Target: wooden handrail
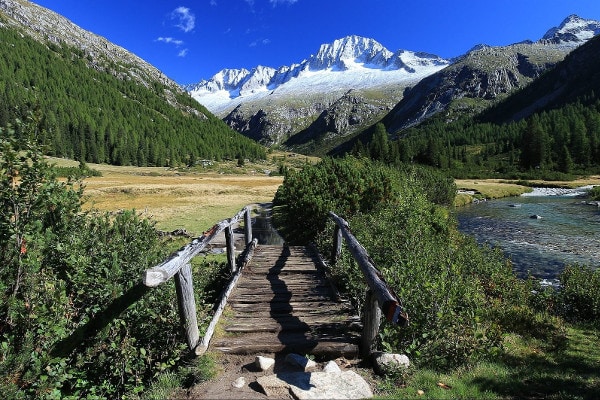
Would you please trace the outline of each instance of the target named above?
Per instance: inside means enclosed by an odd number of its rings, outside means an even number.
[[[185,331],[188,347],[194,352],[200,343],[204,345],[204,340],[200,342],[191,267],[190,263],[193,257],[197,256],[216,236],[225,231],[226,246],[228,263],[233,276],[230,286],[234,285],[239,276],[235,258],[235,250],[232,226],[243,217],[245,222],[245,243],[247,248],[256,246],[256,241],[252,241],[251,218],[251,207],[245,207],[231,218],[221,221],[173,254],[165,261],[158,265],[145,271],[142,276],[143,284],[148,287],[156,287],[175,276],[175,281],[181,324]]]
[[[369,289],[366,296],[362,340],[363,356],[368,356],[379,330],[379,321],[382,313],[389,322],[401,326],[407,326],[409,322],[409,317],[403,309],[397,296],[384,279],[365,249],[351,232],[347,221],[330,211],[329,216],[336,224],[334,236],[334,247],[332,253],[332,263],[335,264],[341,253],[342,237],[345,239],[351,254],[359,265]]]
[[[194,257],[200,253],[216,236],[239,221],[245,214],[249,214],[249,208],[245,207],[231,218],[220,221],[211,228],[172,255],[169,259],[154,267],[144,271],[142,278],[144,285],[150,287],[155,287],[167,281],[173,276]],[[252,241],[251,235],[251,231],[246,230],[246,235],[250,235],[250,238],[246,237],[246,245]],[[228,260],[231,261],[231,255],[228,254]],[[232,235],[230,230],[226,236]],[[231,246],[227,246],[228,252]],[[231,269],[235,268],[230,265]]]

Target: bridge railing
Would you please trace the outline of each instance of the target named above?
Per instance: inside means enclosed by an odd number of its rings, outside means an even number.
[[[351,232],[348,222],[331,211],[329,215],[336,225],[334,233],[332,255],[332,262],[334,266],[340,257],[343,242],[342,238],[346,240],[350,252],[360,268],[368,286],[363,313],[363,329],[361,339],[361,352],[363,357],[368,356],[373,349],[374,341],[378,334],[382,313],[389,322],[401,326],[407,326],[409,321],[407,313],[403,310],[400,300],[388,284],[369,256],[366,250]]]
[[[214,326],[208,328],[204,338],[200,342],[196,310],[196,303],[194,294],[191,264],[191,260],[196,256],[223,231],[225,237],[228,265],[233,277],[224,295],[226,297],[239,277],[239,271],[235,258],[235,247],[233,231],[233,225],[244,219],[246,254],[249,254],[256,245],[257,241],[252,239],[251,220],[251,207],[245,207],[231,218],[221,221],[170,256],[167,260],[156,266],[145,271],[142,276],[143,285],[150,287],[156,287],[174,276],[181,324],[185,331],[187,345],[192,350],[199,354],[206,348],[214,330]],[[215,314],[222,312],[220,305]]]

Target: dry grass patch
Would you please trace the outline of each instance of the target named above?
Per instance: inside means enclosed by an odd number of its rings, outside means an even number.
[[[465,180],[457,179],[455,182],[458,189],[471,190],[480,193],[484,198],[492,198],[490,199],[514,196],[518,196],[524,193],[531,191],[531,188],[521,185],[503,182],[499,180],[494,180],[490,179],[484,180]]]
[[[271,201],[277,189],[282,181],[282,177],[254,176],[209,176],[190,175],[186,176],[163,176],[115,175],[108,174],[102,177],[94,177],[86,179],[84,192],[85,200],[85,208],[106,211],[115,211],[123,209],[134,209],[142,212],[156,221],[158,229],[169,230],[182,228],[197,234],[207,229],[220,220],[230,217],[246,205],[254,203]]]
[[[141,167],[88,164],[89,167],[102,173],[102,177],[91,177],[84,180],[84,209],[94,209],[109,212],[134,209],[155,221],[158,229],[164,230],[185,229],[194,234],[199,234],[221,220],[231,217],[246,205],[272,201],[277,189],[283,181],[283,177],[271,177],[264,174],[253,173],[230,175],[208,172],[182,172],[161,167]],[[51,163],[62,166],[78,166],[77,162],[69,160],[51,159]]]
[[[508,182],[506,180],[492,179],[483,179],[479,180],[465,179],[455,179],[456,186],[460,190],[469,190],[477,192],[476,196],[460,193],[457,197],[454,204],[458,206],[471,203],[475,197],[491,199],[519,196],[524,193],[532,191],[531,187]],[[531,184],[540,187],[550,186],[554,187],[558,186],[563,187],[574,188],[591,185],[600,185],[600,176],[592,176],[571,181],[554,181],[550,182],[538,180],[527,181]]]

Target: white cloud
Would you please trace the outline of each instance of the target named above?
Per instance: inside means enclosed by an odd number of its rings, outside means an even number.
[[[249,44],[249,47],[255,47],[259,45],[267,45],[271,43],[271,40],[269,39],[262,39],[254,41]]]
[[[187,33],[193,30],[195,26],[195,16],[190,9],[186,7],[181,6],[176,8],[176,9],[172,11],[170,16],[173,21],[175,21],[175,26]]]
[[[290,4],[290,5],[295,3],[299,0],[269,0],[269,1],[274,7],[280,4]]]
[[[160,37],[155,40],[157,41],[169,44],[173,44],[178,47],[185,43],[181,40],[175,39],[171,37]]]
[[[188,49],[186,48],[182,50],[178,53],[178,57],[182,57],[182,58],[186,56],[188,53]]]

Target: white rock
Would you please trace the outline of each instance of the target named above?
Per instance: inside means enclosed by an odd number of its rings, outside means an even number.
[[[330,361],[324,366],[323,371],[323,372],[332,373],[337,373],[341,372],[341,370],[337,363],[334,361]]]
[[[388,374],[397,370],[400,368],[407,368],[411,365],[409,359],[406,355],[376,352],[372,354],[373,359],[375,372],[379,374],[384,375]]]
[[[232,384],[232,386],[239,389],[245,386],[246,382],[244,377],[239,377],[239,378],[235,380]]]
[[[257,382],[269,397],[287,398],[287,396],[291,392],[294,398],[302,400],[307,399],[365,399],[374,397],[372,391],[368,383],[359,375],[353,371],[345,371],[331,373],[319,372],[305,373],[307,372],[284,373],[269,376],[259,377]]]
[[[302,368],[306,372],[310,371],[314,371],[317,367],[317,363],[314,361],[300,355],[292,353],[286,355],[285,362],[288,364]]]
[[[275,359],[267,357],[259,356],[257,356],[255,360],[255,365],[262,371],[266,371],[273,367],[275,363]]]

